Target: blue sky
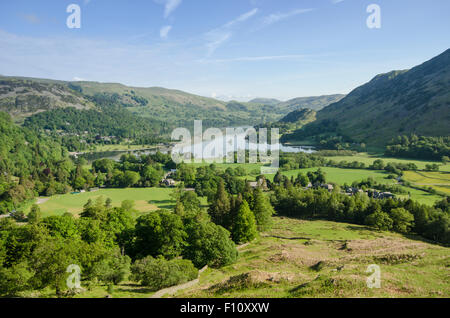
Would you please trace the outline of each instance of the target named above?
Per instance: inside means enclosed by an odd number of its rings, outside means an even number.
[[[348,92],[381,73],[396,69],[406,69],[426,61],[449,48],[450,20],[450,1],[445,0],[172,0],[16,0],[0,2],[0,74],[70,80],[85,80],[105,82],[114,82],[143,87],[157,86],[179,89],[204,96],[228,99],[246,100],[256,97],[270,97],[284,100],[295,97]],[[81,29],[70,29],[66,26],[67,6],[73,3],[81,6]],[[367,6],[374,3],[381,7],[381,29],[369,29],[366,24]]]

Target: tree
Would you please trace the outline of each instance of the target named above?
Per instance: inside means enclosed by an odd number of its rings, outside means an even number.
[[[162,258],[158,258],[156,259],[148,255],[147,257],[136,261],[131,268],[132,274],[132,280],[141,283],[141,285],[149,287],[154,291],[180,284],[196,279],[198,276],[198,271],[194,266],[191,261],[187,260],[177,259],[168,261]]]
[[[116,248],[114,251],[110,251],[108,255],[102,260],[94,265],[93,271],[93,275],[99,279],[99,281],[103,282],[107,284],[112,284],[116,285],[123,281],[127,279],[130,273],[131,260],[129,256],[121,254],[120,249]]]
[[[48,287],[55,288],[57,296],[62,296],[62,291],[67,288],[66,281],[69,275],[67,271],[68,266],[74,264],[78,264],[78,257],[79,247],[78,242],[71,239],[67,240],[56,237],[52,237],[43,241],[37,246],[33,252],[30,265],[34,269],[35,273],[33,280],[34,287],[41,289]]]
[[[185,244],[186,233],[183,227],[183,222],[179,216],[169,211],[161,210],[139,217],[135,228],[135,251],[137,255],[144,257],[149,255],[154,257],[163,256],[168,259],[174,258],[180,255]]]
[[[278,185],[282,182],[283,178],[283,176],[279,170],[278,170],[273,180],[274,183]]]
[[[29,224],[30,223],[37,223],[41,220],[42,216],[42,214],[39,206],[35,204],[31,207],[31,209],[27,216]]]
[[[390,213],[390,216],[393,222],[393,229],[398,232],[403,233],[408,233],[411,229],[413,227],[414,217],[410,212],[403,208],[395,208],[397,209],[392,209]]]
[[[232,235],[234,242],[239,243],[245,243],[253,240],[257,235],[257,229],[255,217],[253,213],[250,209],[248,203],[244,200],[239,209],[236,219],[235,224],[232,231]]]
[[[272,219],[272,215],[275,213],[273,208],[265,194],[264,194],[260,188],[256,188],[254,192],[254,205],[253,210],[255,217],[258,231],[265,231],[269,229],[271,224]]]
[[[379,230],[388,230],[392,229],[393,223],[392,219],[391,219],[387,213],[381,211],[377,211],[367,216],[365,223]]]
[[[211,203],[208,211],[211,217],[213,222],[226,228],[229,228],[229,224],[230,222],[229,218],[230,210],[230,198],[228,193],[226,192],[223,180],[221,179],[218,184],[217,191],[213,200]]]
[[[33,276],[33,272],[29,270],[26,262],[22,262],[11,267],[10,268],[0,267],[0,295],[7,296],[16,296],[20,292],[29,289],[30,280]]]
[[[296,180],[296,184],[298,184],[303,187],[307,187],[310,182],[310,181],[307,175],[303,174],[304,173],[299,173]]]
[[[123,174],[122,185],[124,187],[131,187],[135,185],[139,182],[140,178],[140,174],[134,171],[125,171],[124,176]]]
[[[188,259],[190,259],[197,268],[201,268],[205,265],[212,267],[221,267],[231,264],[236,260],[238,253],[234,243],[230,238],[230,233],[224,228],[209,221],[198,221],[195,219],[191,219],[188,223],[185,228],[187,234],[186,245],[183,251],[183,256]]]

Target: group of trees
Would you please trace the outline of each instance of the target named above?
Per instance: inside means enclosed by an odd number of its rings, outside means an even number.
[[[243,191],[236,196],[231,194],[226,191],[224,181],[220,180],[215,195],[210,199],[208,212],[214,223],[219,224],[230,231],[233,239],[237,243],[245,243],[253,240],[257,235],[258,231],[264,231],[270,228],[271,224],[271,216],[275,213],[267,197],[259,186],[253,190],[247,183]]]
[[[389,156],[423,159],[434,160],[440,160],[447,161],[450,156],[450,137],[430,137],[413,135],[409,136],[399,136],[391,141],[389,145],[386,148],[385,154]]]
[[[34,206],[28,217],[28,224],[19,226],[9,218],[0,220],[0,295],[16,295],[23,291],[53,288],[58,296],[65,296],[73,292],[66,283],[69,276],[68,267],[74,264],[81,268],[81,279],[82,287],[88,287],[100,283],[107,285],[115,285],[125,280],[132,280],[155,290],[185,282],[197,277],[199,268],[204,266],[219,267],[234,263],[238,253],[228,231],[224,228],[212,222],[206,211],[202,210],[196,194],[179,189],[175,211],[159,210],[134,218],[133,202],[124,201],[121,207],[112,207],[109,199],[105,200],[101,197],[95,201],[89,200],[85,205],[80,218],[76,219],[70,214],[42,218],[38,207]]]
[[[214,223],[221,226],[229,231],[235,243],[244,243],[253,240],[257,235],[258,231],[264,231],[271,227],[271,217],[274,212],[267,195],[263,191],[261,187],[252,188],[248,182],[238,177],[246,174],[245,170],[241,168],[233,169],[229,168],[222,172],[213,164],[196,168],[191,165],[181,164],[177,168],[176,178],[195,190],[196,195],[202,196],[206,196],[209,204],[208,213]],[[263,176],[258,176],[258,185],[271,183]],[[197,202],[191,203],[189,205],[196,206]],[[192,191],[186,193],[185,196],[189,196]]]
[[[433,207],[420,204],[412,200],[382,199],[374,199],[361,192],[352,196],[348,196],[337,191],[330,192],[323,189],[317,189],[305,190],[301,187],[296,186],[289,182],[283,182],[275,186],[271,201],[278,215],[300,218],[320,218],[329,220],[353,223],[372,226],[381,230],[391,230],[407,234],[414,233],[438,242],[450,243],[450,207],[448,198],[438,203]]]
[[[114,188],[139,187],[153,187],[158,185],[162,179],[165,173],[164,170],[175,168],[176,166],[169,155],[158,152],[155,154],[143,155],[138,157],[133,155],[123,155],[118,162],[108,159],[103,159],[97,160],[92,163],[92,171],[95,175],[95,186],[106,186]]]
[[[13,211],[24,201],[31,199],[39,193],[45,193],[48,188],[57,188],[62,191],[66,190],[68,183],[70,183],[71,175],[75,167],[73,162],[68,157],[67,151],[56,142],[44,136],[42,136],[26,128],[21,128],[15,125],[8,114],[0,112],[0,214]]]

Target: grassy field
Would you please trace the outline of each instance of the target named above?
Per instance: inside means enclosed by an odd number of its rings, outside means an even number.
[[[360,169],[345,169],[330,167],[322,167],[321,169],[325,172],[327,181],[342,185],[346,183],[350,185],[353,181],[360,181],[366,179],[370,177],[374,178],[377,182],[386,184],[395,182],[391,179],[386,179],[389,174],[383,171],[379,171]],[[292,176],[297,177],[298,173],[306,173],[312,171],[316,171],[320,168],[308,168],[306,169],[302,169],[286,171],[282,172],[282,174],[290,178]],[[267,179],[273,180],[274,175],[267,175]]]
[[[91,150],[90,152],[97,152],[116,151],[133,151],[142,150],[155,149],[158,147],[154,145],[137,145],[117,144],[111,144],[109,145],[97,145],[95,146],[95,150]]]
[[[239,259],[235,264],[219,269],[209,269],[201,275],[199,285],[177,293],[175,297],[224,297],[235,298],[284,297],[291,298],[314,297],[450,297],[449,269],[450,257],[449,249],[417,240],[409,239],[395,233],[377,232],[361,226],[323,221],[306,221],[283,218],[275,218],[275,227],[241,250]],[[371,274],[366,272],[369,264],[378,264],[381,270],[381,288],[368,288],[365,281]]]
[[[330,167],[323,167],[321,168],[326,174],[326,178],[328,182],[332,182],[341,185],[346,184],[350,185],[355,181],[359,181],[371,177],[379,183],[384,184],[394,184],[397,182],[391,179],[387,179],[388,173],[384,171],[379,171],[363,169],[346,169]],[[410,193],[412,199],[417,201],[423,204],[432,205],[437,201],[442,199],[442,197],[438,195],[434,195],[427,192],[407,187],[403,188]],[[216,164],[218,168],[224,170],[229,167],[234,168],[241,166],[247,171],[248,175],[241,177],[241,179],[254,180],[256,175],[251,175],[251,172],[261,167],[261,164]],[[305,173],[312,171],[317,171],[318,168],[308,168],[306,169],[300,169],[287,171],[283,171],[282,174],[290,178],[292,175],[295,179],[300,172]],[[274,177],[273,173],[265,176],[272,181]],[[408,198],[410,195],[399,195],[398,198]],[[200,164],[194,164],[196,167],[208,164],[205,163]]]
[[[174,202],[170,196],[170,193],[174,190],[163,188],[128,188],[126,189],[103,189],[96,192],[89,192],[78,194],[73,194],[57,195],[50,198],[39,198],[37,202],[41,201],[40,207],[44,217],[52,215],[61,215],[67,212],[77,215],[82,212],[83,206],[90,199],[94,200],[101,196],[105,198],[111,198],[113,206],[120,206],[122,201],[127,200],[131,200],[135,201],[135,209],[141,212],[146,212],[162,208],[170,209],[174,206]]]
[[[356,161],[361,162],[366,164],[366,166],[372,165],[375,160],[379,159],[383,160],[385,164],[389,162],[398,163],[412,163],[416,164],[419,169],[425,169],[426,164],[434,164],[436,163],[441,164],[441,162],[423,160],[407,159],[401,159],[395,158],[385,157],[381,155],[374,155],[366,153],[359,153],[354,156],[346,156],[326,157],[327,159],[332,160],[337,162],[344,161],[351,162]],[[442,165],[440,168],[441,171],[446,171],[450,172],[450,164]]]
[[[431,187],[438,191],[442,192],[450,196],[450,173],[444,172],[426,172],[418,171],[416,172],[412,171],[408,171],[404,173],[404,179],[410,182],[414,185],[422,187]]]

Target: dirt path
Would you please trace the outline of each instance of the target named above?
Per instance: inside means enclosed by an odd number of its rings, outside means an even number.
[[[38,205],[43,204],[49,200],[51,198],[44,198],[42,197],[41,199],[41,197],[37,199],[36,204]]]

